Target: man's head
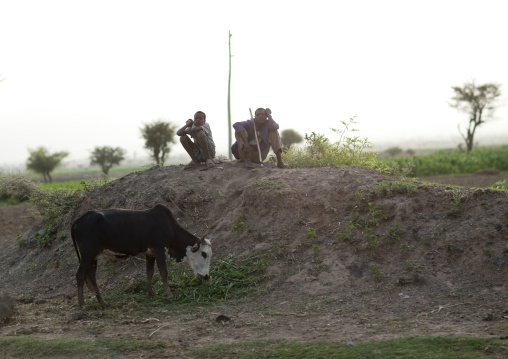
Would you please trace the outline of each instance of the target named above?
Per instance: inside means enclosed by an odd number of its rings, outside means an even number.
[[[266,110],[263,108],[258,108],[255,112],[255,120],[256,126],[261,126],[265,124],[268,119],[267,117]]]
[[[198,126],[202,126],[206,121],[206,115],[205,113],[201,111],[197,111],[194,116],[194,125]]]

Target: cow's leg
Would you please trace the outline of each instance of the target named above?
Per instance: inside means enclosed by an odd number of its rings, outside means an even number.
[[[90,289],[91,291],[95,293],[97,299],[102,306],[107,306],[107,304],[100,293],[96,280],[97,262],[97,260],[93,260],[92,264],[87,273],[86,279],[87,285]]]
[[[85,274],[86,269],[83,260],[80,264],[76,273],[77,286],[78,294],[78,304],[80,308],[84,308],[84,301],[83,288],[86,276],[86,272]]]
[[[168,271],[167,273],[166,258],[164,252],[165,251],[158,251],[155,257],[161,278],[163,283],[165,296],[166,295],[169,299],[173,298],[173,294],[171,292],[167,279]]]
[[[153,297],[154,295],[152,287],[152,277],[153,279],[155,261],[155,257],[152,256],[147,254],[146,257],[146,264],[147,284],[147,289],[148,295],[149,297]]]

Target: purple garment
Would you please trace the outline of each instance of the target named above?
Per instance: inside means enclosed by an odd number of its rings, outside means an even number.
[[[268,144],[269,132],[279,129],[279,125],[273,119],[269,119],[267,124],[260,129],[258,129],[259,133],[258,138],[259,142],[259,146],[261,151],[266,148]],[[248,143],[255,139],[254,127],[253,120],[250,119],[242,122],[237,122],[232,125],[236,132],[240,132],[245,129],[247,131]],[[232,146],[231,150],[236,159],[240,158],[238,150],[238,145],[236,141]],[[251,149],[257,152],[257,146],[251,144]]]

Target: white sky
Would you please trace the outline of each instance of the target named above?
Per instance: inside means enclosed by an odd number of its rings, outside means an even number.
[[[0,73],[5,80],[0,83],[0,168],[26,163],[29,150],[43,145],[53,151],[70,151],[67,162],[86,160],[94,146],[121,146],[138,159],[148,156],[138,130],[143,124],[161,118],[180,126],[198,110],[204,111],[212,128],[218,154],[228,155],[227,91],[228,69],[228,30],[232,32],[232,82],[231,86],[232,122],[247,120],[250,108],[270,107],[281,129],[293,128],[303,135],[313,131],[334,139],[330,127],[341,128],[340,121],[357,114],[359,136],[368,138],[378,148],[397,146],[404,148],[434,147],[446,143],[452,148],[462,141],[456,126],[468,117],[447,105],[454,93],[450,86],[460,86],[473,78],[479,83],[494,82],[502,85],[504,100],[508,89],[508,51],[506,47],[508,31],[508,0],[457,1],[378,1],[221,1],[102,1],[0,0]],[[505,100],[493,119],[477,130],[476,141],[481,145],[508,143],[508,107]],[[184,153],[178,141],[170,152],[173,156]]]

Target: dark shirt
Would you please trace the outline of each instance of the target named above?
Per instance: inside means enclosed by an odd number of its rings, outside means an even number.
[[[261,151],[266,148],[268,144],[269,132],[279,129],[279,125],[273,119],[269,119],[265,125],[261,129],[257,128],[258,132],[259,147]],[[255,137],[253,120],[250,119],[242,122],[237,122],[232,125],[236,132],[240,132],[245,129],[247,131],[248,143],[256,143],[250,141],[255,141]],[[251,149],[257,151],[257,146],[251,144]],[[237,146],[236,141],[232,148]]]

